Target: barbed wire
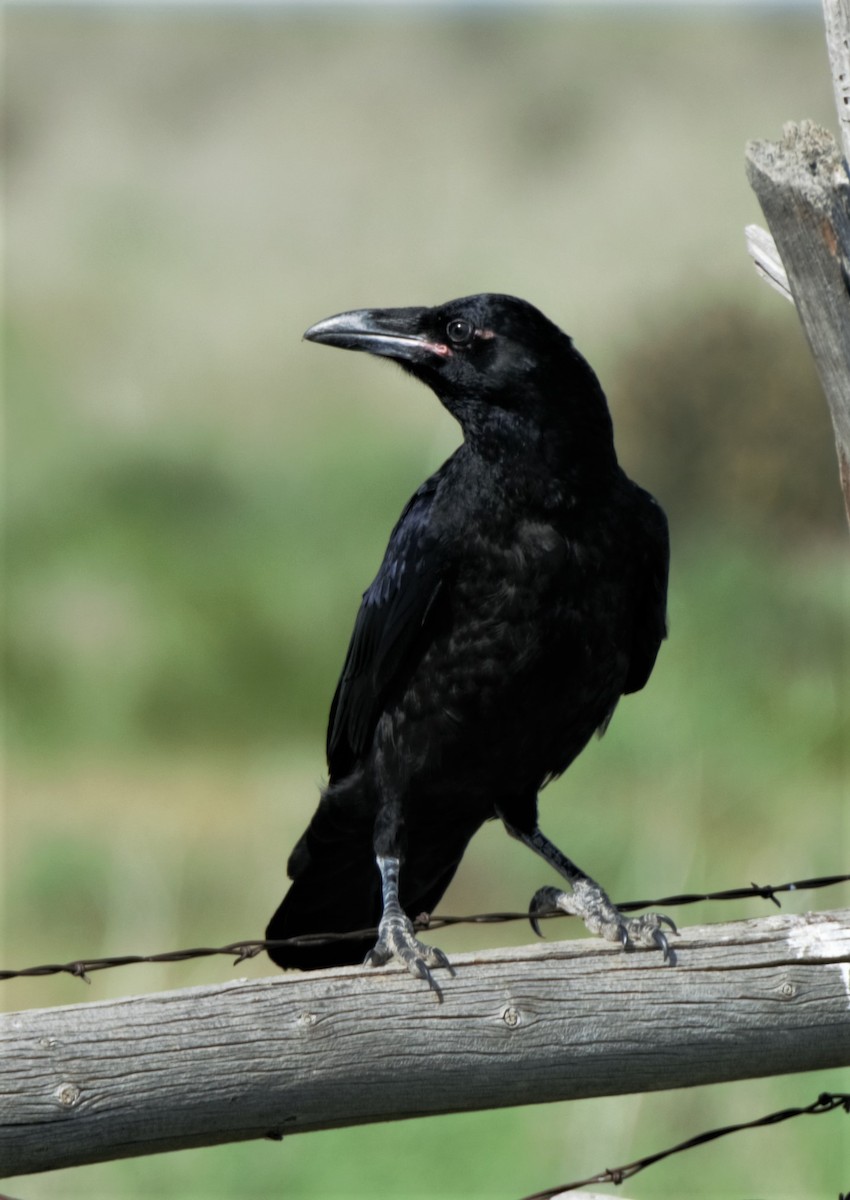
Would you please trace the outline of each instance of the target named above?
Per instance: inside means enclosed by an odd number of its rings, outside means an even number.
[[[591,1185],[608,1183],[618,1185],[648,1167],[673,1155],[739,1131],[774,1125],[802,1115],[819,1115],[840,1108],[850,1115],[850,1093],[821,1093],[813,1103],[805,1107],[783,1109],[752,1121],[721,1127],[702,1133],[672,1147],[619,1167],[608,1169],[588,1178],[542,1190],[527,1196],[522,1200],[552,1200],[564,1193]],[[842,1192],[837,1200],[848,1200]]]
[[[313,934],[274,940],[246,939],[218,947],[200,947],[143,955],[126,955],[93,959],[79,959],[60,964],[47,964],[13,970],[0,970],[0,981],[18,978],[68,974],[90,983],[89,975],[96,971],[137,964],[173,963],[215,956],[234,956],[234,965],[255,957],[265,950],[290,945],[318,945],[377,936],[377,930],[373,928],[340,933]],[[707,893],[686,893],[653,900],[627,901],[616,906],[624,912],[647,908],[664,908],[706,901],[723,901],[752,898],[768,899],[781,908],[778,894],[818,889],[850,881],[850,874],[838,874],[774,885],[760,885],[753,882],[748,886]],[[418,931],[433,931],[456,925],[495,924],[529,920],[529,912],[497,912],[462,916],[421,914],[413,923]],[[535,914],[538,920],[561,918],[570,915],[559,912]]]

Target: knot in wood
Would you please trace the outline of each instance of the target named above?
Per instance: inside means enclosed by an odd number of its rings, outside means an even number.
[[[516,1028],[521,1022],[520,1012],[514,1006],[509,1006],[504,1009],[502,1014],[502,1018],[505,1024],[510,1028]]]
[[[81,1089],[76,1085],[72,1083],[62,1083],[55,1089],[53,1094],[58,1103],[65,1108],[71,1108],[75,1106],[79,1103],[81,1096]]]

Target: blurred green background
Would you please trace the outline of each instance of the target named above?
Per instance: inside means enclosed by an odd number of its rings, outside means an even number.
[[[458,432],[431,395],[387,365],[302,344],[301,331],[323,315],[356,306],[431,303],[483,289],[525,295],[571,333],[600,374],[614,413],[622,462],[669,510],[672,530],[671,635],[647,691],[622,703],[611,729],[543,799],[544,829],[621,900],[848,870],[850,560],[828,418],[792,308],[758,282],[744,250],[743,225],[761,218],[744,176],[743,144],[804,116],[835,125],[819,11],[570,10],[67,9],[6,10],[7,727],[5,780],[4,967],[258,937],[283,892],[285,857],[314,807],[323,769],[324,720],[357,605],[406,496],[455,446]],[[447,1117],[107,1164],[14,1182],[25,1200],[75,1197],[505,1198],[627,1161],[718,1124],[746,1120],[848,1084],[832,1072],[677,1092]],[[831,1197],[848,1184],[850,1160],[840,1114],[753,1133],[673,1159],[629,1183],[629,1197]],[[477,837],[441,911],[522,909],[547,872],[495,826]],[[3,984],[6,1008],[64,1004],[232,977],[228,960],[97,973],[90,988],[60,977]],[[529,940],[524,926],[441,932],[445,950]],[[683,924],[761,914],[765,904],[681,909]],[[839,889],[786,900],[789,911],[847,903]],[[270,973],[263,959],[234,969],[237,975]]]

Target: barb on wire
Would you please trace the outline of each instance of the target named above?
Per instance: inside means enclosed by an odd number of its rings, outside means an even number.
[[[813,1103],[805,1107],[791,1108],[778,1111],[752,1121],[722,1127],[699,1134],[677,1145],[620,1167],[607,1169],[591,1177],[539,1191],[523,1198],[523,1200],[552,1200],[563,1193],[592,1185],[609,1183],[618,1185],[648,1167],[673,1155],[739,1131],[773,1125],[803,1115],[818,1115],[840,1108],[850,1115],[850,1093],[821,1093]]]
[[[234,956],[234,965],[255,957],[265,949],[286,945],[313,945],[377,936],[377,930],[373,928],[342,933],[312,934],[274,940],[248,939],[213,948],[203,947],[144,955],[128,955],[95,959],[80,959],[60,964],[48,964],[14,970],[0,970],[0,981],[16,978],[68,974],[90,983],[89,975],[96,971],[130,965],[178,962],[213,956]],[[693,893],[668,896],[655,900],[629,901],[616,905],[622,912],[648,908],[664,908],[700,902],[753,898],[769,899],[779,907],[778,894],[782,893],[816,889],[850,881],[850,874],[839,874],[774,885],[761,885],[754,883],[748,886],[708,893]],[[464,924],[490,924],[529,920],[528,912],[497,912],[462,916],[443,916],[419,915],[414,923],[418,930],[435,931],[446,927]],[[537,913],[537,920],[563,918],[567,913]]]

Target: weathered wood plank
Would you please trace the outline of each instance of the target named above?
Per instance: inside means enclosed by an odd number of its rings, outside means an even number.
[[[850,910],[770,918],[685,930],[676,943],[678,965],[672,970],[652,950],[628,953],[591,939],[456,956],[456,977],[443,976],[444,1002],[400,969],[347,968],[12,1014],[0,1018],[0,1175],[6,1176],[126,1156],[427,1114],[661,1089],[850,1064]]]
[[[850,296],[848,292],[850,253],[850,183],[841,153],[830,134],[809,122],[786,126],[781,142],[752,142],[747,149],[747,175],[762,208],[786,272],[789,286],[816,364],[833,423],[846,510],[850,521]]]

